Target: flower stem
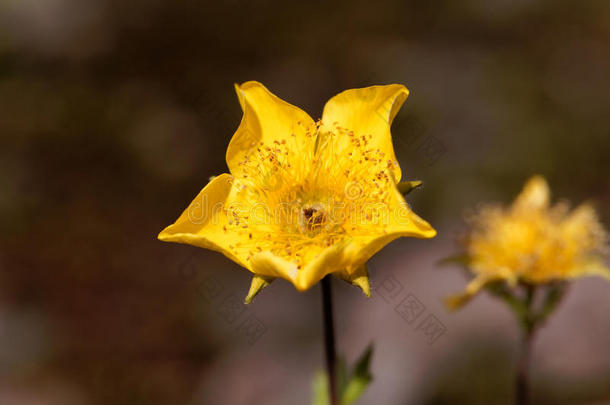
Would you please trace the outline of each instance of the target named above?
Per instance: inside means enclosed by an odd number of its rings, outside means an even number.
[[[517,372],[516,385],[516,390],[515,405],[529,405],[529,367],[532,344],[534,335],[533,330],[529,331],[525,331],[523,337]]]
[[[327,374],[329,381],[329,391],[330,405],[339,405],[337,394],[336,382],[336,353],[335,346],[334,327],[332,305],[331,282],[331,275],[326,275],[321,282],[322,290],[323,312],[324,338]]]
[[[530,403],[529,398],[529,368],[532,346],[536,329],[538,325],[538,318],[533,311],[533,307],[536,290],[536,287],[532,285],[525,285],[525,296],[524,303],[525,311],[521,322],[523,334],[522,338],[521,351],[518,364],[515,390],[515,405],[527,405]]]

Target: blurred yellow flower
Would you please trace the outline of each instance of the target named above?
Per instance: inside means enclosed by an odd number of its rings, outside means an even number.
[[[483,206],[475,215],[468,219],[470,230],[464,241],[467,265],[475,275],[463,294],[449,298],[448,305],[454,308],[462,305],[488,283],[496,281],[504,281],[511,285],[521,282],[532,284],[539,284],[597,274],[610,280],[610,270],[605,266],[603,255],[607,247],[607,236],[592,206],[583,204],[571,211],[566,203],[560,203],[550,207],[550,193],[548,185],[542,176],[533,176],[527,183],[512,205],[506,208],[496,205]]]
[[[326,275],[332,273],[362,288],[365,294],[371,295],[365,262],[390,241],[403,236],[430,238],[436,234],[435,230],[409,208],[397,186],[402,174],[393,150],[390,127],[395,115],[407,97],[409,91],[402,85],[375,86],[344,91],[325,104],[322,119],[316,123],[311,117],[300,109],[279,99],[258,82],[247,82],[235,88],[243,111],[243,118],[227,149],[226,160],[230,173],[213,178],[178,219],[159,234],[161,240],[189,244],[218,251],[255,274],[246,302],[276,277],[288,280],[300,291],[307,290]]]

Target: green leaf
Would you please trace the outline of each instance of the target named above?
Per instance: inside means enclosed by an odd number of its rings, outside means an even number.
[[[370,364],[374,345],[370,344],[359,358],[348,376],[345,361],[341,358],[337,358],[337,389],[341,405],[350,405],[359,399],[372,379],[370,371]],[[314,377],[312,388],[313,392],[313,398],[312,405],[329,405],[329,393],[328,374],[323,371],[317,371]]]
[[[352,404],[361,397],[366,388],[372,380],[372,376],[370,372],[370,364],[372,356],[373,348],[372,344],[370,344],[358,360],[343,393],[341,397],[341,405],[348,405]]]
[[[328,378],[327,373],[321,371],[317,371],[314,377],[313,384],[313,400],[312,405],[329,405],[329,393]]]

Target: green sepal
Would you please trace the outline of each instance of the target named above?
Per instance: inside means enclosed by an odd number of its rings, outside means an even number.
[[[252,279],[251,285],[248,293],[245,299],[245,304],[250,304],[254,298],[261,290],[265,288],[275,279],[274,277],[258,275],[254,275]]]
[[[528,311],[528,307],[526,303],[515,296],[513,293],[506,285],[503,281],[495,281],[497,282],[488,283],[485,287],[488,292],[504,301],[513,311],[519,320],[524,320],[527,315]]]
[[[457,254],[439,260],[437,263],[439,265],[458,265],[462,266],[467,267],[470,265],[470,256],[466,254]]]
[[[399,190],[401,194],[406,195],[423,184],[422,181],[403,181],[405,182],[400,182],[397,184],[398,190]]]
[[[543,323],[548,317],[549,315],[553,313],[565,295],[567,289],[568,283],[564,281],[560,281],[552,284],[547,287],[548,289],[541,309],[538,315],[538,320]]]
[[[563,281],[544,284],[531,284],[523,281],[518,284],[521,290],[521,295],[517,289],[509,289],[505,283],[501,282],[496,282],[488,284],[486,288],[490,293],[500,298],[509,306],[516,316],[523,330],[526,334],[530,334],[542,325],[546,320],[555,310],[564,297],[568,283]],[[536,292],[545,292],[544,297],[541,302],[535,299]]]
[[[356,271],[350,274],[345,270],[338,271],[334,273],[334,275],[351,284],[360,288],[365,296],[370,299],[371,295],[370,282],[369,278],[368,267],[366,263],[364,263],[356,269]]]

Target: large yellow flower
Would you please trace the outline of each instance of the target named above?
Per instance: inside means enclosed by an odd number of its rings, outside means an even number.
[[[158,235],[161,240],[188,244],[219,251],[254,274],[247,302],[262,288],[277,277],[289,280],[300,292],[308,289],[326,275],[332,273],[362,288],[370,296],[366,261],[390,241],[402,236],[429,238],[436,234],[435,230],[409,208],[397,187],[402,175],[393,150],[390,128],[392,121],[408,95],[408,90],[402,85],[375,86],[344,91],[325,104],[322,119],[316,122],[302,110],[278,98],[257,82],[247,82],[235,88],[243,111],[243,118],[227,149],[226,159],[230,174],[222,174],[212,179],[177,220]]]
[[[534,176],[526,184],[524,188],[510,207],[506,208],[496,205],[483,206],[478,212],[468,219],[471,229],[464,241],[467,265],[475,275],[463,294],[449,299],[448,304],[452,307],[457,307],[464,303],[488,283],[496,281],[504,281],[511,285],[521,282],[532,284],[542,284],[554,281],[567,280],[583,276],[598,275],[610,279],[610,271],[604,264],[603,255],[606,250],[607,236],[592,206],[583,204],[571,211],[565,202],[550,206],[550,191],[545,179],[540,176]]]

